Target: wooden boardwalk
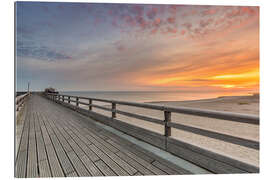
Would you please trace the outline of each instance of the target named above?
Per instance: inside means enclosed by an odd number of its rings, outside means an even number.
[[[94,125],[85,117],[49,100],[37,95],[32,95],[27,102],[27,107],[23,113],[23,129],[21,135],[15,167],[15,176],[20,178],[31,177],[58,177],[81,176],[121,176],[144,175],[188,174],[189,172],[174,165],[155,156],[151,156],[138,148],[130,148],[131,143],[112,133]]]

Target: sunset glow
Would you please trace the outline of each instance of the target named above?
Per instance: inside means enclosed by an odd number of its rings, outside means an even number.
[[[243,6],[208,6],[174,5],[101,4],[81,3],[44,3],[18,2],[17,7],[17,75],[18,89],[24,90],[28,81],[32,81],[32,87],[38,90],[50,85],[63,90],[163,90],[219,92],[228,91],[241,94],[259,92],[259,8]]]

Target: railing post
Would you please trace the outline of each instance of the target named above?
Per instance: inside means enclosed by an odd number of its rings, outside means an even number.
[[[166,137],[171,136],[171,127],[168,126],[168,123],[171,122],[171,112],[169,111],[164,111],[164,117],[165,127],[164,134]]]
[[[79,106],[79,101],[78,103],[79,99],[78,96],[77,98],[76,96],[76,106]]]
[[[116,103],[112,102],[112,118],[116,118]]]
[[[64,103],[64,95],[62,95],[62,100]]]
[[[89,111],[93,110],[92,109],[92,101],[93,100],[89,99]]]
[[[68,103],[70,103],[70,96],[68,96]]]

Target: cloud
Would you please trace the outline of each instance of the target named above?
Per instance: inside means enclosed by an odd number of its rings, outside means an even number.
[[[154,19],[158,12],[158,8],[156,7],[152,7],[146,14],[149,19]]]
[[[167,17],[167,22],[171,24],[174,24],[176,19],[175,17],[169,17],[168,19]]]
[[[181,30],[181,35],[185,35],[186,31],[187,30]]]
[[[177,28],[168,27],[167,30],[167,32],[171,33],[175,33],[174,34],[178,32]]]
[[[218,13],[219,9],[217,6],[216,8],[212,8],[202,11],[202,15],[205,16],[210,15],[214,15]]]
[[[51,61],[64,60],[72,59],[72,57],[56,51],[50,49],[50,48],[42,46],[35,46],[31,45],[29,46],[25,46],[21,41],[17,42],[17,48],[16,50],[17,56],[22,57],[34,58],[34,59]]]
[[[190,30],[192,26],[192,24],[188,22],[184,23],[183,22],[182,26],[186,27],[187,30]]]
[[[210,18],[206,20],[201,19],[203,20],[200,20],[200,27],[204,28],[205,27],[209,25],[209,24],[213,22],[213,20],[214,19]]]

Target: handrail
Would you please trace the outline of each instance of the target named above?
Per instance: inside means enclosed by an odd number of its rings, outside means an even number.
[[[16,111],[19,111],[21,106],[23,105],[26,99],[30,94],[29,92],[27,93],[26,93],[22,95],[16,97]]]
[[[47,93],[46,95],[53,100],[56,101],[66,102],[70,104],[70,102],[75,102],[78,107],[80,103],[89,107],[89,111],[91,111],[93,107],[109,111],[112,113],[111,117],[112,119],[116,118],[116,114],[120,114],[126,116],[135,118],[164,126],[164,136],[168,137],[171,136],[171,128],[174,128],[190,132],[204,136],[213,138],[227,142],[255,149],[259,149],[259,142],[237,137],[203,129],[201,128],[196,128],[191,126],[183,125],[171,122],[171,113],[178,113],[206,117],[236,122],[245,123],[256,125],[259,125],[259,116],[242,114],[240,113],[235,113],[218,111],[201,109],[196,108],[178,107],[173,107],[156,105],[144,103],[140,103],[121,101],[102,99],[86,97],[77,96],[73,96],[61,94]],[[124,105],[155,110],[164,111],[164,118],[163,120],[136,114],[128,112],[121,111],[116,108],[117,105]],[[113,107],[109,108],[98,105],[93,104],[93,101],[97,101],[101,102],[110,103]],[[89,103],[78,101],[81,99],[89,100]],[[70,100],[71,97],[77,100]]]

